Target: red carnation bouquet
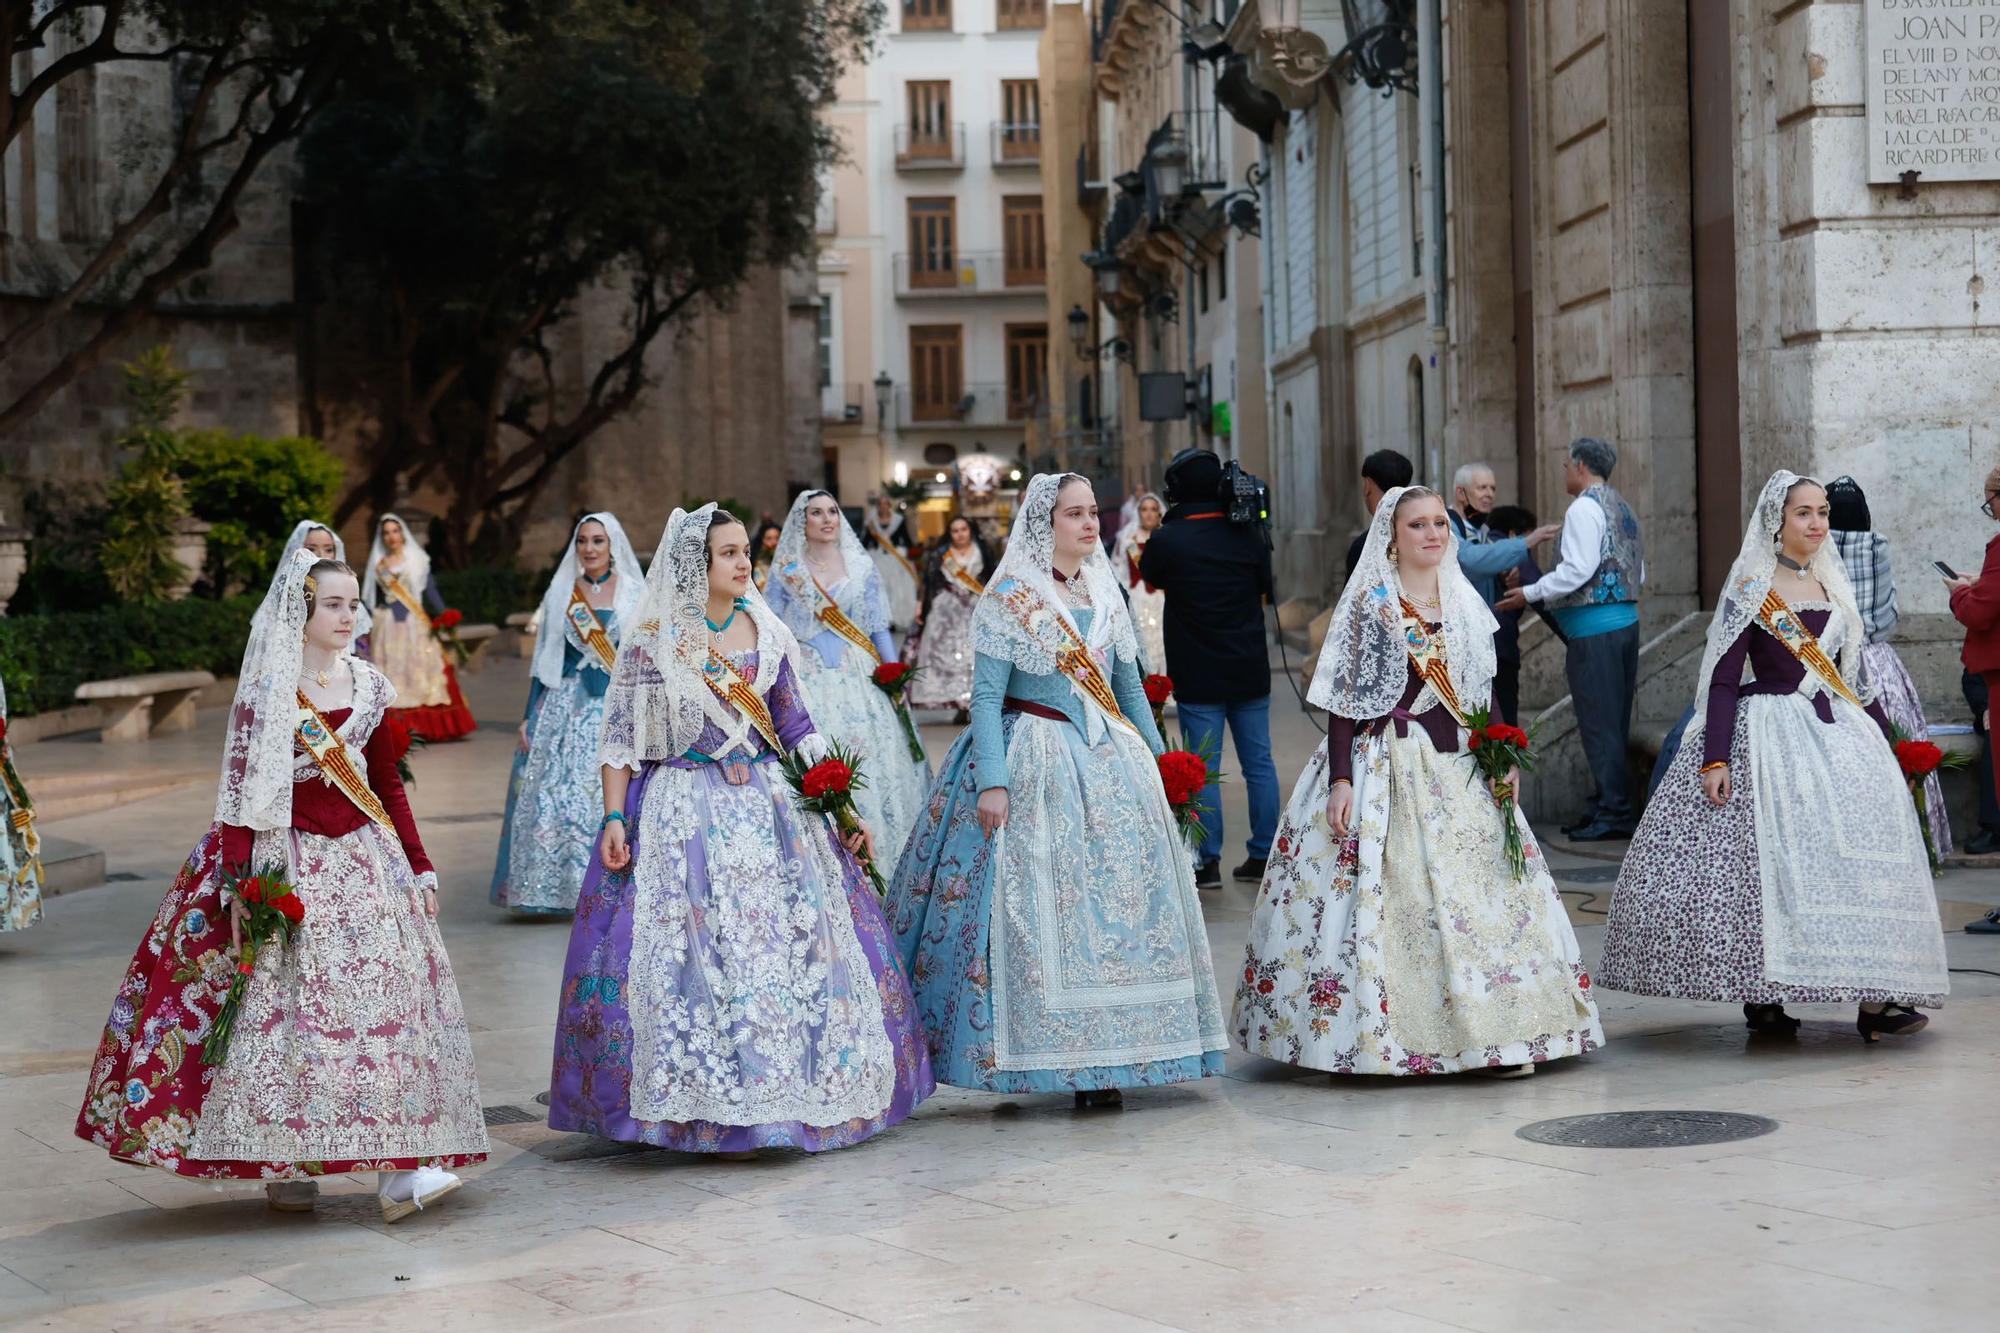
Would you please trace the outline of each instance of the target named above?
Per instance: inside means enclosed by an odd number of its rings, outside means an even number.
[[[280,948],[290,943],[294,930],[306,916],[303,902],[285,876],[285,871],[273,864],[241,876],[224,871],[224,886],[244,906],[245,918],[236,969],[231,984],[200,1051],[203,1064],[218,1068],[223,1062],[260,949],[276,944]]]
[[[1931,741],[1913,739],[1899,727],[1893,727],[1893,750],[1913,800],[1928,859],[1934,876],[1940,873],[1942,866],[1928,821],[1927,779],[1938,770],[1954,770],[1966,767],[1971,759],[1965,754],[1946,751]]]
[[[1146,676],[1143,681],[1144,693],[1152,709],[1157,729],[1164,733],[1164,707],[1173,695],[1174,683],[1170,677],[1164,674],[1152,674]]]
[[[856,753],[832,742],[825,757],[810,766],[796,750],[785,756],[780,765],[782,773],[798,799],[798,804],[810,812],[830,817],[843,836],[861,832],[864,826],[852,795],[866,785]],[[861,863],[879,897],[886,897],[886,883],[872,857],[864,850]]]
[[[1518,880],[1525,877],[1528,869],[1525,846],[1515,814],[1518,794],[1508,778],[1516,768],[1523,773],[1532,772],[1535,760],[1530,733],[1518,727],[1492,720],[1490,709],[1478,709],[1468,716],[1469,746],[1479,776],[1487,782],[1503,818],[1504,844],[1509,862]]]
[[[1221,779],[1221,772],[1215,758],[1175,738],[1173,745],[1161,753],[1156,760],[1163,788],[1181,834],[1191,847],[1198,847],[1205,832],[1198,803],[1206,786]]]
[[[428,743],[425,739],[413,732],[405,721],[393,710],[384,714],[380,728],[387,738],[386,742],[401,781],[407,785],[414,783],[415,779],[409,757],[413,750]]]
[[[896,710],[905,734],[912,761],[923,762],[925,757],[907,700],[907,689],[920,671],[906,662],[883,662],[874,669],[872,680],[876,687],[889,697]]]
[[[448,646],[456,656],[460,665],[464,665],[469,659],[470,654],[458,637],[457,627],[464,622],[462,612],[456,609],[445,609],[432,620],[432,634]]]

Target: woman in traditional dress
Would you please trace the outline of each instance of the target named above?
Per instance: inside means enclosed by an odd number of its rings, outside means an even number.
[[[1575,935],[1524,814],[1502,812],[1469,753],[1467,719],[1488,704],[1495,668],[1493,615],[1458,565],[1456,538],[1438,492],[1417,486],[1391,488],[1377,507],[1359,563],[1336,606],[1311,685],[1309,701],[1330,713],[1328,734],[1303,772],[1286,807],[1253,916],[1234,1008],[1235,1038],[1252,1054],[1337,1074],[1533,1073],[1538,1063],[1589,1052],[1605,1041]],[[1516,874],[1506,851],[1504,819],[1515,819],[1526,854],[1526,873]]]
[[[992,552],[977,535],[972,519],[960,514],[949,522],[945,541],[927,560],[922,603],[916,619],[922,630],[916,646],[917,675],[908,689],[912,706],[956,709],[961,724],[967,720],[973,681],[972,621],[974,608],[984,589],[984,576],[995,567]]]
[[[1164,593],[1153,588],[1140,577],[1139,568],[1146,544],[1163,521],[1164,507],[1157,495],[1147,492],[1137,496],[1136,521],[1119,533],[1113,558],[1120,579],[1126,589],[1130,608],[1147,668],[1151,673],[1166,673],[1163,631]]]
[[[1852,477],[1843,476],[1826,484],[1832,542],[1852,586],[1867,640],[1861,651],[1865,674],[1892,725],[1913,740],[1928,741],[1929,731],[1918,690],[1890,640],[1899,620],[1898,599],[1887,537],[1872,530],[1872,519],[1863,490]],[[1934,771],[1924,781],[1926,822],[1939,858],[1952,854],[1953,841],[1939,773]]]
[[[457,739],[471,733],[477,726],[460,690],[455,669],[432,623],[446,608],[432,576],[429,557],[401,518],[391,512],[379,518],[362,587],[363,604],[370,610],[374,622],[369,641],[369,660],[391,680],[398,702],[396,714],[412,733],[430,743]]]
[[[289,536],[277,563],[278,570],[286,569],[295,551],[305,549],[318,559],[346,563],[344,542],[330,526],[311,520],[300,520]],[[363,658],[367,657],[367,641],[372,629],[372,615],[367,606],[358,604],[356,608],[356,621],[353,636],[353,651]]]
[[[885,494],[872,494],[865,520],[864,545],[880,577],[888,603],[891,626],[908,631],[915,623],[920,593],[918,571],[909,559],[910,535],[906,520],[897,511],[892,497]]]
[[[33,804],[14,765],[11,744],[7,736],[8,715],[4,683],[0,681],[0,933],[25,930],[41,919],[41,886],[43,871],[40,859],[40,838],[36,829]]]
[[[855,798],[885,863],[894,863],[922,807],[930,777],[927,757],[912,754],[909,735],[893,701],[872,682],[876,667],[898,660],[881,580],[830,492],[809,491],[796,498],[785,522],[768,591],[769,605],[802,645],[802,685],[819,729],[831,740],[859,753],[867,781]]]
[[[1164,792],[1155,759],[1163,747],[1143,692],[1133,627],[1099,540],[1098,513],[1089,480],[1075,474],[1040,474],[1028,483],[1006,552],[974,611],[975,676],[970,725],[950,751],[890,886],[890,916],[941,1080],[952,1085],[1009,1093],[1073,1091],[1079,1107],[1119,1105],[1121,1088],[1182,1082],[1222,1072],[1226,1038],[1190,856]]]
[[[380,724],[395,695],[385,675],[349,653],[359,591],[352,569],[299,552],[281,568],[254,620],[229,723],[215,821],[185,865],[134,955],[104,1028],[75,1132],[118,1159],[198,1178],[265,1180],[273,1208],[310,1210],[320,1174],[377,1171],[381,1214],[391,1223],[450,1194],[459,1180],[443,1168],[482,1160],[488,1147],[465,1014],[436,922],[436,875],[425,852]],[[203,1048],[237,970],[241,905],[224,877],[275,873],[293,886],[305,911],[288,944],[259,948],[226,1054],[212,1067]]]
[[[753,589],[748,535],[740,523],[712,505],[673,514],[648,572],[646,596],[625,635],[607,702],[602,749],[603,821],[572,928],[559,1000],[549,1116],[550,1127],[688,1151],[742,1155],[763,1147],[838,1148],[862,1141],[905,1118],[935,1088],[907,986],[872,887],[853,856],[861,838],[843,847],[826,819],[798,806],[777,762],[793,750],[813,761],[826,752],[799,690],[796,640]]]
[[[779,540],[783,532],[782,524],[767,521],[761,525],[754,536],[752,553],[754,582],[761,593],[767,588]]]
[[[520,915],[567,915],[573,912],[598,829],[602,788],[597,753],[606,693],[617,658],[617,642],[630,625],[645,587],[638,557],[615,515],[597,511],[582,518],[541,602],[526,716],[520,727],[490,899]]]
[[[1830,507],[1819,482],[1779,470],[1762,490],[1710,627],[1691,722],[1678,754],[1652,798],[1623,863],[1612,904],[1598,979],[1610,988],[1658,996],[1740,1002],[1751,1031],[1786,1036],[1799,1027],[1786,1003],[1858,1003],[1857,1028],[1866,1041],[1918,1032],[1948,992],[1947,969],[1931,871],[1909,793],[1887,737],[1890,723],[1866,678],[1864,621],[1841,561],[1827,543]]]

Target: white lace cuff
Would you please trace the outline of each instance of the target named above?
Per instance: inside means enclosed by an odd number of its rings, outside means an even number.
[[[427,870],[418,874],[416,881],[416,887],[421,891],[437,892],[438,884],[437,876],[434,870]]]
[[[808,766],[816,764],[826,757],[830,750],[830,744],[820,733],[814,732],[808,734],[794,747],[795,751]]]

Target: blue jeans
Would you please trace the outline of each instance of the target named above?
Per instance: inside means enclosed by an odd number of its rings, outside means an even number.
[[[1178,710],[1186,745],[1218,764],[1221,760],[1224,722],[1234,739],[1238,776],[1247,786],[1252,829],[1247,848],[1250,858],[1266,859],[1274,839],[1280,804],[1278,780],[1272,757],[1269,724],[1270,703],[1269,696],[1238,702],[1209,704],[1179,703]],[[1203,861],[1220,860],[1224,839],[1218,784],[1212,783],[1201,793],[1200,804],[1204,835],[1199,854]]]

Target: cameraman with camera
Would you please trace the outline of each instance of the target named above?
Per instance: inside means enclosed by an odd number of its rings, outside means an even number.
[[[1164,594],[1165,671],[1172,679],[1186,745],[1219,763],[1226,722],[1249,797],[1251,826],[1247,860],[1232,871],[1235,880],[1260,884],[1276,827],[1280,795],[1270,744],[1270,668],[1263,607],[1274,590],[1263,484],[1231,464],[1227,470],[1215,452],[1191,447],[1174,456],[1165,473],[1168,511],[1141,556],[1140,577]],[[1218,787],[1211,782],[1201,797],[1203,836],[1196,882],[1200,888],[1219,888],[1223,830]]]

